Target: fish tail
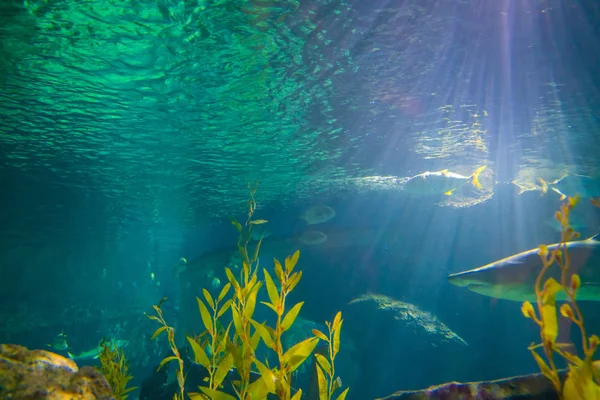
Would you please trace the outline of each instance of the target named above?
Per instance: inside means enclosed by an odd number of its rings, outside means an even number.
[[[555,188],[552,188],[553,191],[560,195],[560,201],[564,201],[567,197],[566,195],[559,190]]]
[[[543,194],[547,193],[548,189],[548,182],[547,182],[543,179],[542,178],[538,178],[538,182],[539,181],[541,185],[541,190]]]
[[[486,165],[479,167],[472,175],[470,180],[471,184],[477,188],[478,189],[484,189],[479,181],[479,176],[484,169],[486,169]]]

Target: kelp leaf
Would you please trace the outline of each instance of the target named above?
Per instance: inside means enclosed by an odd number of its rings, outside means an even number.
[[[265,366],[262,362],[257,359],[254,359],[254,362],[259,371],[264,382],[267,388],[270,393],[274,393],[276,389],[275,384],[276,378],[272,371]]]
[[[319,338],[325,341],[329,342],[329,338],[323,333],[320,331],[316,329],[312,329],[312,333]]]
[[[291,291],[292,291],[302,278],[302,271],[300,271],[291,275],[288,281],[288,290]]]
[[[555,343],[558,333],[558,327],[555,296],[563,287],[551,277],[545,282],[542,294],[542,315],[543,327],[542,336],[545,342]]]
[[[160,363],[157,369],[157,371],[159,370],[167,363],[174,360],[178,360],[179,359],[175,356],[170,356],[165,358],[160,362]]]
[[[236,291],[239,287],[239,284],[236,279],[235,277],[229,268],[225,268],[226,275],[228,278],[228,279],[233,286]]]
[[[237,229],[239,233],[241,233],[243,228],[242,229],[242,225],[236,220],[232,218],[231,221],[232,225],[234,225],[236,229]]]
[[[227,283],[222,289],[218,297],[218,302],[221,302],[223,299],[227,294],[231,286],[231,283]]]
[[[168,329],[168,326],[163,326],[159,328],[158,328],[152,336],[150,340],[154,340],[159,334]]]
[[[206,400],[207,398],[207,396],[203,394],[195,392],[188,393],[189,400]]]
[[[312,352],[318,343],[318,338],[312,337],[301,342],[291,347],[284,355],[284,361],[287,367],[289,372],[292,372],[301,365]]]
[[[332,330],[337,330],[339,325],[341,324],[341,319],[342,315],[340,311],[338,311],[334,318],[334,320],[332,326]]]
[[[207,302],[214,311],[215,308],[215,304],[213,299],[208,291],[204,288],[203,289],[202,288],[203,294]]]
[[[529,301],[525,301],[522,305],[521,310],[523,314],[526,318],[529,318],[536,319],[535,312],[533,306]]]
[[[194,354],[195,362],[203,366],[207,369],[210,369],[210,363],[207,354],[199,343],[189,336],[186,337],[192,348]]]
[[[270,308],[276,313],[278,312],[276,307],[272,304],[267,302],[261,301],[260,303],[269,307]]]
[[[328,400],[327,380],[321,367],[317,365],[317,375],[319,394],[319,400]]]
[[[346,388],[337,398],[336,400],[345,400],[346,397],[350,388]]]
[[[251,323],[260,335],[264,342],[266,346],[272,349],[274,348],[274,341],[272,337],[269,332],[264,325],[265,324],[261,324],[254,320],[250,320]]]
[[[575,295],[577,291],[581,285],[581,280],[579,276],[580,275],[574,274],[571,277],[570,283],[570,287],[573,295]]]
[[[259,219],[258,220],[254,220],[250,221],[250,224],[254,225],[258,225],[267,223],[268,221],[269,220]]]
[[[285,316],[282,323],[282,328],[284,332],[290,328],[293,324],[299,313],[301,308],[304,303],[305,302],[300,302],[295,305],[290,310]]]
[[[302,391],[301,389],[297,389],[299,390],[293,395],[295,396],[292,396],[291,400],[301,400],[302,395]]]
[[[270,389],[267,388],[266,381],[263,377],[259,377],[261,378],[257,379],[248,386],[248,399],[266,399]]]
[[[218,312],[217,317],[218,318],[219,318],[228,310],[231,305],[232,301],[232,299],[229,299],[224,303]]]
[[[568,376],[564,384],[563,393],[564,398],[570,400],[577,400],[600,399],[600,388],[594,381],[592,377],[592,372],[589,366],[576,367],[570,366]]]
[[[251,319],[255,309],[257,296],[261,286],[260,282],[253,287],[248,296],[246,301],[246,305],[244,315],[246,319]]]
[[[327,375],[331,375],[331,366],[327,358],[320,354],[315,354],[315,356],[319,365],[321,366]]]
[[[280,262],[276,259],[274,259],[274,265],[275,273],[279,281],[280,282],[284,282],[284,276],[282,266]]]
[[[270,300],[273,305],[275,305],[279,303],[279,294],[273,281],[270,275],[266,269],[263,269],[264,272],[268,295]]]
[[[197,300],[201,316],[201,318],[205,327],[208,332],[212,335],[213,329],[214,329],[212,321],[212,317],[207,308],[204,304],[201,299],[197,297]]]
[[[252,350],[256,350],[260,342],[261,336],[259,332],[255,330],[251,337],[251,343]]]
[[[208,395],[211,400],[236,400],[236,398],[226,393],[206,387],[199,387],[200,390],[207,395]]]
[[[285,260],[285,265],[286,271],[289,275],[292,272],[296,265],[299,258],[300,254],[299,250],[296,250],[292,256],[288,256]]]
[[[232,313],[232,317],[236,332],[243,332],[242,325],[239,313],[237,309],[237,307],[233,306],[231,307]]]
[[[542,373],[549,379],[553,382],[555,380],[553,372],[543,359],[537,353],[537,352],[532,350],[532,355],[533,353],[534,358],[538,364]]]
[[[214,384],[216,387],[220,386],[223,381],[228,374],[234,363],[234,359],[232,354],[228,354],[222,358],[218,366],[213,379]]]
[[[339,351],[340,345],[340,339],[341,327],[343,323],[343,320],[340,320],[336,329],[333,334],[333,355],[334,359],[335,357]]]

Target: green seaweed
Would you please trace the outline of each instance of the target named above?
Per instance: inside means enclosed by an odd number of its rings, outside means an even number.
[[[175,329],[167,324],[163,316],[161,306],[168,298],[163,298],[158,304],[152,306],[156,313],[156,315],[145,314],[149,319],[157,321],[161,325],[154,333],[151,338],[152,341],[157,338],[161,333],[166,332],[169,346],[173,355],[165,357],[160,363],[157,369],[157,371],[170,361],[178,361],[177,379],[179,387],[179,393],[175,393],[173,399],[176,400],[184,400],[184,385],[185,381],[184,368],[184,363],[181,357],[175,342]]]
[[[128,373],[128,361],[124,354],[123,350],[114,343],[103,339],[100,344],[101,350],[99,354],[100,367],[98,368],[107,380],[112,390],[114,397],[119,400],[123,400],[127,399],[129,393],[138,388],[136,387],[127,387],[128,382],[134,377]]]
[[[299,400],[302,395],[301,389],[292,395],[292,374],[312,353],[320,340],[328,341],[330,349],[328,362],[331,367],[327,372],[329,381],[325,397],[321,396],[321,400],[329,399],[341,385],[339,378],[334,378],[333,360],[339,349],[339,335],[342,323],[341,313],[337,314],[333,323],[327,325],[330,329],[329,338],[319,331],[313,331],[314,337],[310,337],[285,349],[282,343],[282,335],[292,327],[302,307],[303,301],[289,307],[288,296],[301,280],[302,271],[294,271],[300,256],[299,250],[287,257],[282,264],[275,258],[272,273],[265,268],[261,269],[265,278],[259,279],[259,254],[262,238],[256,244],[255,249],[249,249],[253,226],[264,224],[269,221],[253,218],[257,205],[254,197],[258,186],[248,187],[250,194],[247,219],[243,224],[232,218],[232,223],[238,231],[238,250],[242,264],[237,277],[231,269],[224,268],[229,281],[215,299],[203,288],[203,298],[196,298],[205,331],[198,335],[188,335],[187,340],[193,350],[195,361],[208,370],[207,386],[199,386],[199,392],[188,393],[189,399],[235,400],[266,399],[269,392],[284,400]],[[277,319],[274,328],[253,319],[259,293],[265,285],[269,301],[259,302],[274,311]],[[180,392],[175,398],[184,399],[184,383],[183,366],[174,342],[170,338],[169,343],[174,355],[166,358],[161,362],[161,366],[172,360],[179,360]],[[271,366],[257,358],[256,349],[261,341],[277,355],[277,366]],[[154,307],[158,315],[148,317],[161,323],[153,338],[166,330],[173,339],[174,331],[163,319],[160,304]],[[223,391],[223,382],[231,368],[235,368],[240,378],[232,382],[235,397]],[[225,329],[220,320],[230,310],[231,321]],[[346,389],[337,399],[343,400],[350,389]],[[251,380],[252,374],[258,374],[258,378]],[[271,273],[280,285],[276,285]]]
[[[580,235],[573,230],[569,223],[569,214],[579,201],[579,196],[573,198],[569,198],[561,205],[561,209],[555,215],[562,227],[560,246],[550,252],[547,246],[541,244],[539,252],[543,266],[536,280],[535,289],[537,300],[537,312],[529,301],[523,303],[522,310],[524,316],[535,321],[540,327],[541,344],[532,344],[529,348],[541,371],[553,383],[560,400],[583,400],[600,398],[600,376],[597,365],[593,358],[600,342],[599,338],[595,335],[587,336],[583,317],[576,299],[577,291],[582,283],[578,274],[572,274],[567,284],[567,277],[571,264],[567,242],[577,239]],[[556,294],[561,291],[565,291],[569,301],[560,307],[561,316],[569,319],[580,329],[583,353],[583,359],[565,349],[570,345],[556,342],[558,335],[558,319],[556,305]],[[562,382],[553,357],[555,352],[567,361],[569,368],[566,380]],[[549,277],[542,286],[543,277],[550,267],[555,263],[559,265],[561,272],[560,283]],[[546,360],[536,352],[541,347]],[[600,206],[598,200],[592,199],[593,205]]]

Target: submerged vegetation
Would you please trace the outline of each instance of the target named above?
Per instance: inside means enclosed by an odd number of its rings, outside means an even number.
[[[522,311],[525,317],[532,319],[539,325],[542,343],[530,345],[530,349],[543,374],[551,380],[560,398],[566,400],[577,400],[596,399],[600,398],[600,378],[598,370],[594,365],[594,356],[600,342],[599,337],[595,335],[587,336],[582,313],[576,299],[577,291],[582,283],[578,274],[572,273],[569,281],[570,258],[567,243],[578,238],[579,234],[572,229],[569,223],[569,214],[579,201],[579,197],[569,198],[561,205],[561,209],[555,215],[562,227],[561,240],[558,247],[550,252],[546,245],[540,245],[539,253],[543,263],[542,269],[539,273],[535,286],[535,291],[537,299],[537,313],[530,302],[523,302]],[[562,289],[566,294],[569,301],[560,307],[561,316],[568,319],[578,326],[581,336],[581,343],[583,351],[583,359],[567,350],[570,345],[556,342],[558,335],[558,320],[556,306],[556,296]],[[566,380],[562,383],[553,356],[555,352],[567,361],[568,371]],[[555,262],[559,265],[561,273],[559,282],[552,278],[546,279],[542,287],[542,281],[546,272]],[[545,361],[536,350],[541,347],[547,361]],[[600,206],[598,200],[593,199],[592,204]]]
[[[114,397],[118,400],[123,400],[127,399],[129,393],[138,388],[136,387],[127,387],[128,382],[134,377],[128,373],[128,361],[124,354],[123,350],[114,343],[103,339],[100,344],[101,350],[99,354],[100,367],[98,368],[106,378],[112,390]]]
[[[255,198],[256,187],[250,189],[247,218],[244,225],[232,218],[232,223],[239,233],[237,247],[241,260],[238,277],[229,267],[224,269],[229,281],[215,299],[206,288],[202,290],[204,299],[196,298],[205,331],[197,336],[186,336],[193,351],[195,362],[207,370],[206,386],[199,386],[200,392],[188,393],[190,399],[233,400],[266,399],[268,394],[274,394],[281,400],[299,400],[303,394],[301,388],[293,393],[292,378],[293,372],[310,357],[320,340],[328,342],[328,357],[316,354],[319,392],[320,400],[330,400],[336,390],[341,387],[341,379],[335,377],[334,359],[340,348],[340,332],[343,321],[339,311],[331,324],[327,322],[329,336],[315,329],[312,336],[285,349],[281,337],[291,328],[300,312],[304,301],[290,306],[288,297],[301,279],[303,271],[294,271],[300,256],[299,250],[284,259],[284,264],[274,259],[273,277],[266,268],[261,269],[264,277],[260,278],[259,252],[262,242],[261,237],[253,249],[249,249],[253,227],[269,222],[253,218],[257,206]],[[161,324],[152,337],[153,340],[166,330],[173,355],[162,360],[159,369],[170,361],[178,361],[179,367],[177,374],[180,391],[175,395],[175,399],[183,399],[185,378],[183,371],[183,363],[174,341],[174,328],[168,325],[162,315],[161,305],[164,300],[153,308],[157,314],[147,316]],[[269,301],[259,301],[275,313],[276,321],[273,327],[253,319],[259,292],[265,285]],[[273,352],[277,360],[276,365],[270,366],[267,360],[262,361],[256,351],[261,341]],[[231,382],[235,397],[223,391],[223,382],[233,367],[240,377]],[[229,310],[231,319],[226,328],[222,321]],[[336,399],[344,400],[349,389],[345,389]]]

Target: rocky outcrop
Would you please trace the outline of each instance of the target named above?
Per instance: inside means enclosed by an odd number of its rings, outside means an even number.
[[[0,347],[0,398],[15,400],[23,399],[34,400],[40,399],[63,400],[71,399],[86,400],[114,400],[109,384],[101,373],[92,367],[82,367],[80,370],[74,361],[48,351],[40,350],[29,350],[22,346],[3,343]]]
[[[343,310],[344,320],[343,331],[351,336],[357,347],[360,370],[357,383],[353,386],[359,391],[358,398],[371,398],[384,396],[401,388],[427,387],[436,383],[462,378],[460,367],[468,358],[470,353],[468,343],[440,320],[437,316],[415,305],[397,300],[381,294],[368,294],[351,301]]]
[[[558,400],[557,394],[550,380],[541,374],[534,374],[484,382],[479,382],[461,383],[453,382],[431,387],[427,389],[419,391],[401,391],[377,400],[456,400],[454,399],[491,400],[518,399],[523,400]]]

